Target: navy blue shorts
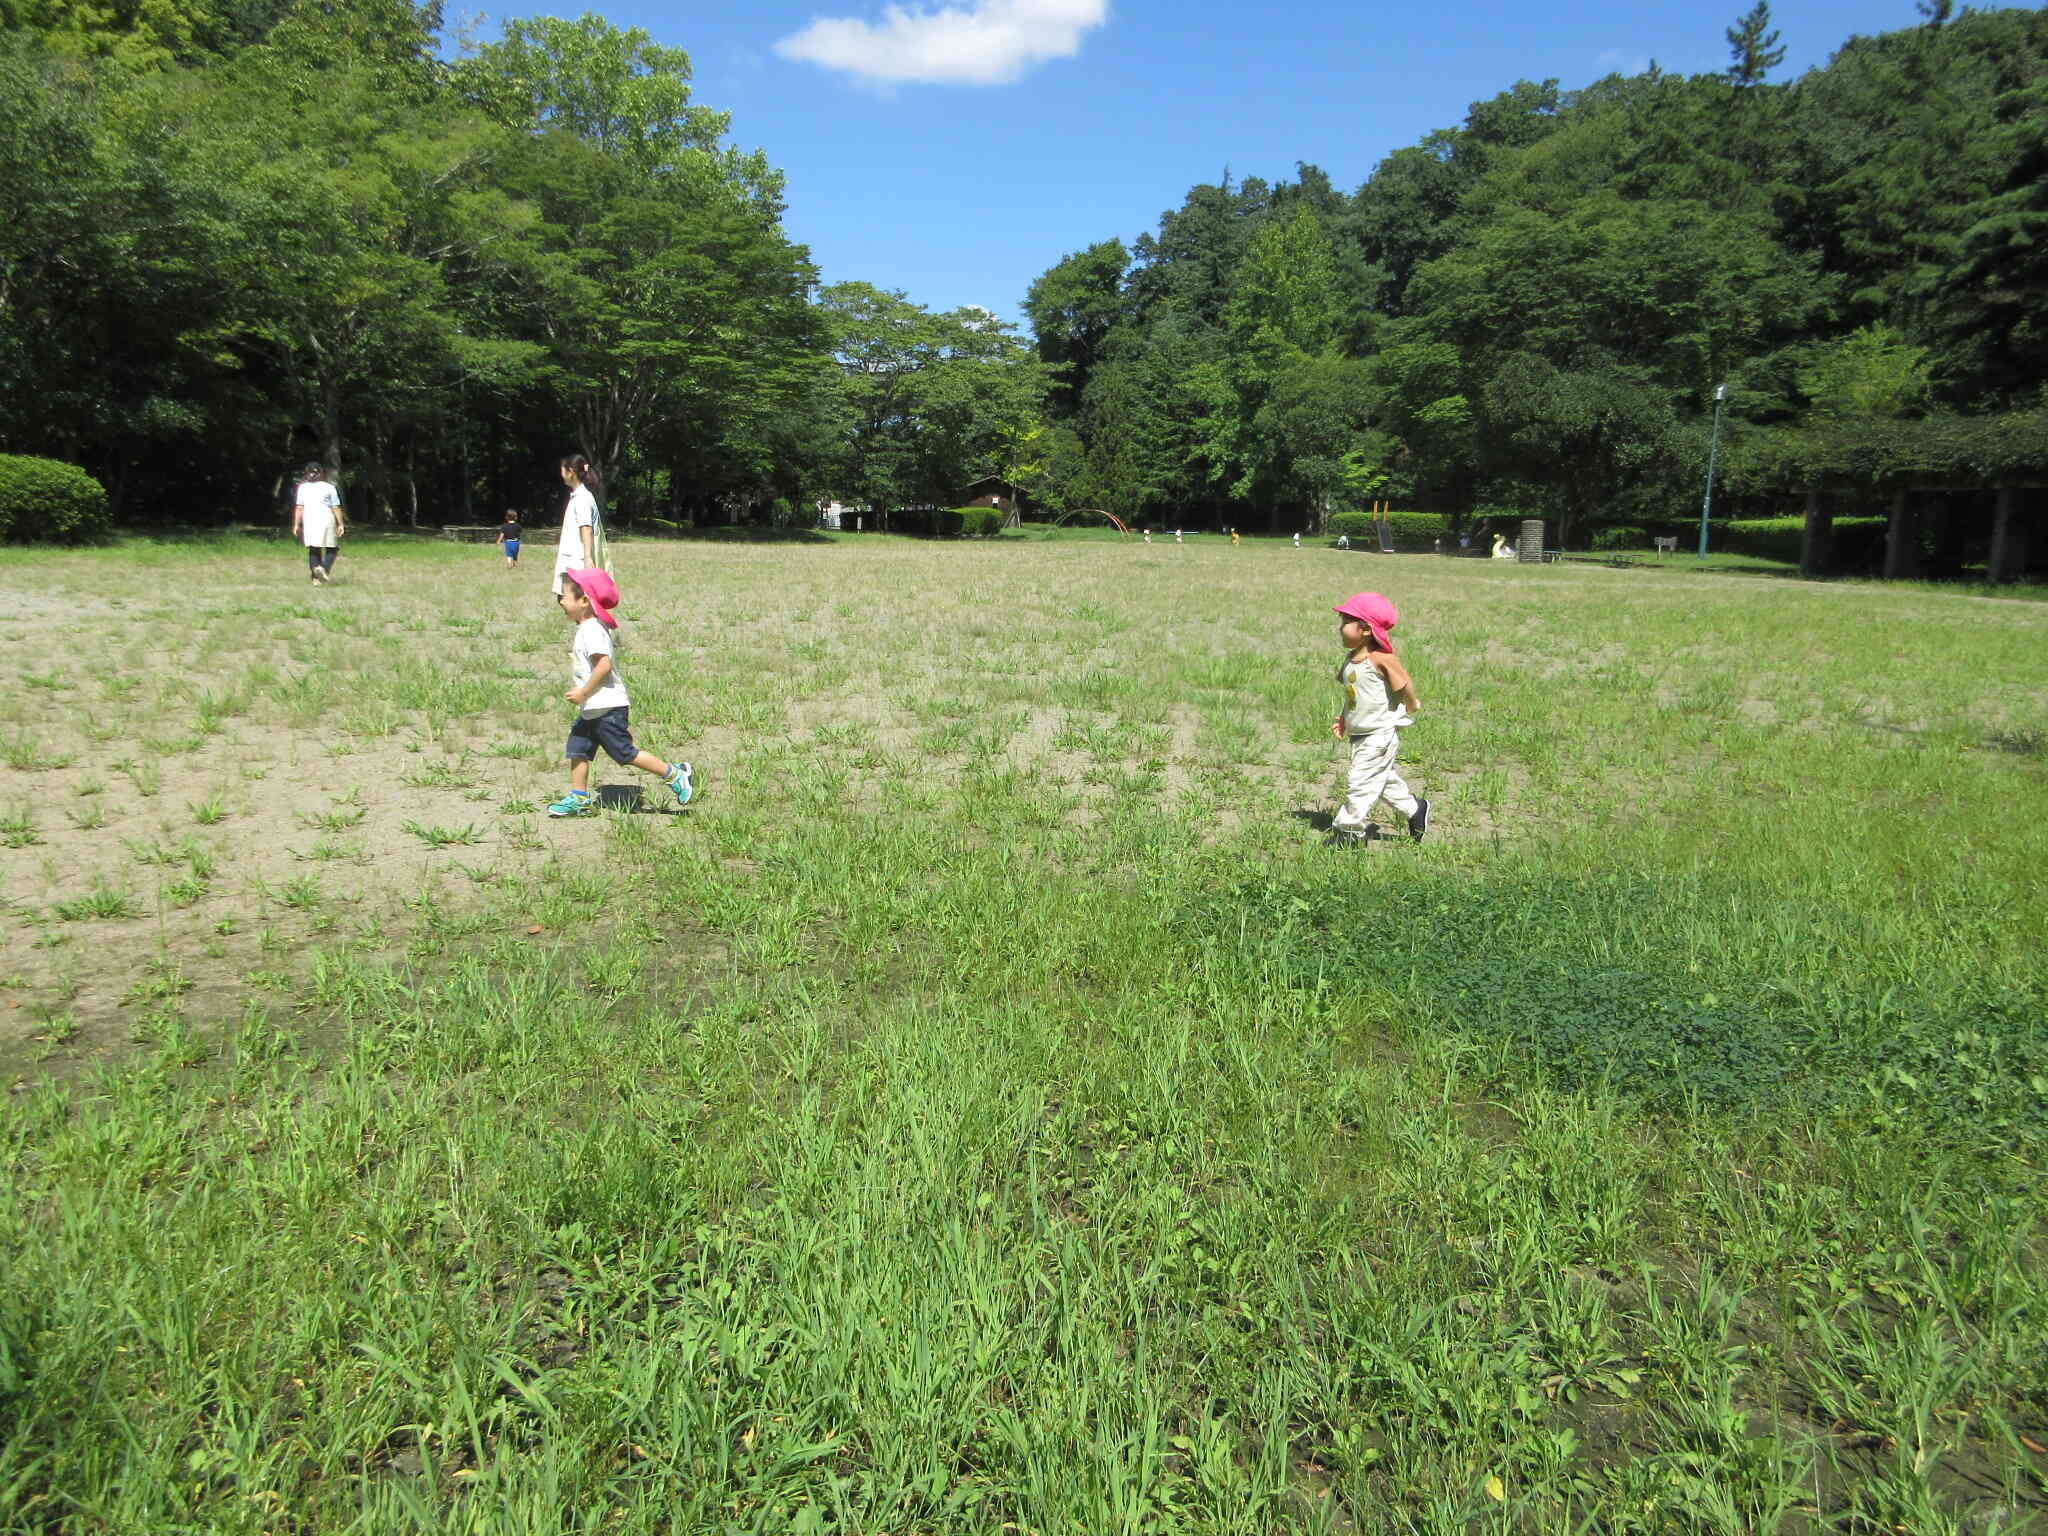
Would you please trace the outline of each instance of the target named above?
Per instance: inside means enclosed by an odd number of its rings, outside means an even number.
[[[565,750],[566,759],[592,761],[600,746],[614,762],[623,765],[630,764],[639,753],[629,727],[629,706],[617,706],[591,716],[579,715],[573,724]]]

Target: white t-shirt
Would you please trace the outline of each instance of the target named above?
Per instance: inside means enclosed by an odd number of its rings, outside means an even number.
[[[587,717],[609,709],[629,705],[629,700],[614,648],[612,632],[594,616],[579,623],[572,642],[572,688],[581,689],[588,681],[594,668],[594,661],[599,655],[611,657],[612,667],[603,684],[587,698],[581,708],[581,714]]]
[[[594,526],[597,514],[595,499],[588,487],[579,485],[571,492],[566,506],[558,548],[558,558],[567,560],[571,568],[581,566],[585,555],[579,529]]]
[[[296,496],[302,542],[308,548],[326,548],[336,545],[336,514],[340,505],[339,493],[332,484],[323,480],[311,480],[300,484]]]

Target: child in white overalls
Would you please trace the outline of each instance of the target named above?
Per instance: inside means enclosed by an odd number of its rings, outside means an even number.
[[[1328,841],[1335,846],[1354,847],[1381,835],[1370,815],[1382,797],[1405,818],[1410,836],[1420,842],[1428,828],[1429,800],[1413,796],[1396,769],[1400,730],[1419,709],[1419,700],[1405,667],[1394,654],[1390,635],[1399,615],[1391,601],[1376,593],[1359,593],[1337,606],[1340,640],[1348,654],[1337,675],[1344,690],[1344,707],[1333,724],[1333,734],[1350,745],[1346,800],[1333,819]]]

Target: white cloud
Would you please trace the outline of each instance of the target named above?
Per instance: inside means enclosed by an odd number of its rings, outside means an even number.
[[[1646,72],[1651,62],[1647,56],[1618,50],[1606,50],[1599,54],[1596,62],[1604,73],[1613,73],[1632,77]]]
[[[887,4],[878,23],[854,18],[821,18],[774,45],[782,57],[840,70],[877,83],[1009,84],[1029,67],[1049,59],[1072,57],[1078,51],[1084,34],[1106,21],[1108,0],[974,0],[970,7],[915,10],[899,4]]]

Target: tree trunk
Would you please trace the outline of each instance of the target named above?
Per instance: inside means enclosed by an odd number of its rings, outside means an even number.
[[[341,414],[337,391],[331,386],[323,386],[321,401],[322,462],[328,477],[338,488],[343,477],[343,441],[341,431]]]
[[[395,521],[394,512],[389,483],[389,445],[382,413],[373,413],[371,417],[371,461],[368,467],[368,477],[385,521]]]
[[[1809,490],[1806,497],[1800,566],[1802,578],[1815,579],[1825,574],[1831,557],[1833,512],[1823,492],[1816,488]]]
[[[1894,492],[1890,511],[1883,570],[1885,579],[1905,579],[1918,576],[1921,566],[1920,534],[1916,510],[1910,492],[1902,487]]]
[[[2006,584],[2021,580],[2027,561],[2028,531],[2018,518],[2020,491],[2007,485],[1997,492],[1987,575],[1991,584]]]

